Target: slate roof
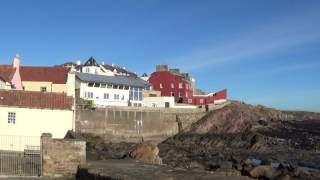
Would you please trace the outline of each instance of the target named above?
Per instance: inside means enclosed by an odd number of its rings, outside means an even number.
[[[88,59],[84,65],[85,66],[95,66],[99,67],[99,65],[93,57],[90,57],[89,60]]]
[[[26,108],[47,109],[73,110],[72,109],[72,97],[67,96],[65,93],[52,93],[44,92],[46,93],[41,92],[8,90],[0,90],[0,106],[6,106],[15,107]]]
[[[0,79],[4,80],[6,82],[11,82],[12,79],[15,72],[15,67],[14,69],[12,65],[0,65]]]
[[[137,77],[137,75],[135,73],[128,71],[127,70],[120,67],[108,65],[109,64],[104,64],[106,65],[101,65],[106,69],[107,69],[111,71],[114,71],[116,69],[117,72],[119,73],[123,73],[128,74],[128,75],[133,77]]]
[[[66,84],[68,76],[68,69],[65,67],[46,67],[28,66],[21,66],[20,68],[20,72],[21,80],[24,81],[30,81],[47,82],[51,82],[54,84]]]
[[[141,87],[143,88],[151,86],[151,84],[139,78],[127,76],[110,76],[100,75],[85,73],[77,73],[76,75],[78,79],[82,80],[80,81],[88,82],[103,83],[110,84],[125,85],[135,87]]]

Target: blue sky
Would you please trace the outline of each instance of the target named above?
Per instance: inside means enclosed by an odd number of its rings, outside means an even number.
[[[261,104],[282,109],[320,111],[320,1],[316,0],[264,0],[260,1],[250,0],[197,0],[121,0],[117,1],[89,0],[85,1],[77,0],[37,0],[12,0],[8,1],[2,0],[0,4],[0,63],[10,63],[16,52],[20,54],[24,65],[52,65],[61,64],[66,61],[75,61],[79,59],[83,62],[93,55],[97,60],[120,65],[139,73],[145,72],[150,73],[154,71],[155,65],[165,63],[172,67],[179,67],[183,71],[188,71],[196,80],[198,87],[206,91],[214,91],[228,87],[230,99],[242,100],[254,104]]]

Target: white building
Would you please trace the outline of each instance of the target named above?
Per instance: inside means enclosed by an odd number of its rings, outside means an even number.
[[[117,66],[113,64],[112,65],[104,64],[104,61],[102,64],[98,64],[96,60],[92,57],[90,57],[82,66],[79,61],[78,64],[76,67],[77,72],[93,74],[111,76],[116,76],[114,75],[125,76],[136,77],[138,76],[134,73],[127,70],[125,69],[127,68]]]
[[[143,107],[147,107],[162,108],[171,108],[175,106],[174,97],[170,96],[172,97],[159,96],[157,97],[144,97],[143,100]]]
[[[115,76],[109,76],[96,74],[84,73],[76,73],[76,89],[79,89],[80,94],[80,98],[86,100],[92,100],[95,106],[142,106],[143,94],[143,90],[149,90],[151,85],[147,82],[137,77],[125,76],[113,75]]]
[[[32,146],[39,146],[40,140],[41,133],[51,133],[54,138],[64,138],[64,137],[68,130],[72,130],[74,127],[72,104],[72,98],[63,93],[51,93],[33,92],[10,90],[0,90],[0,138],[7,138],[7,140],[1,140],[0,149],[15,150],[23,150],[27,145]],[[15,142],[10,142],[10,137],[36,137],[26,141],[17,143]]]

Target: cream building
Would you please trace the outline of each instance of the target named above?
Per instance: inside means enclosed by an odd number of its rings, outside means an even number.
[[[22,150],[28,146],[37,146],[40,142],[40,137],[42,133],[51,133],[54,138],[63,138],[68,130],[72,130],[74,127],[74,114],[72,108],[72,100],[73,98],[61,93],[43,93],[37,92],[15,91],[0,90],[0,138],[8,136],[35,137],[39,138],[30,138],[29,142],[13,143],[9,141],[5,143],[7,141],[1,141],[0,145],[0,149],[17,150]]]
[[[67,93],[68,91],[68,84],[67,84],[69,76],[68,69],[65,67],[47,67],[27,66],[22,66],[21,68],[20,66],[20,71],[23,89],[26,91],[31,91],[52,92]]]

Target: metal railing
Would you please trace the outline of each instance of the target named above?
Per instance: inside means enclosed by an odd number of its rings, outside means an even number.
[[[41,158],[40,141],[40,137],[16,136],[0,135],[0,175],[11,176],[40,176],[42,171],[41,166]]]

